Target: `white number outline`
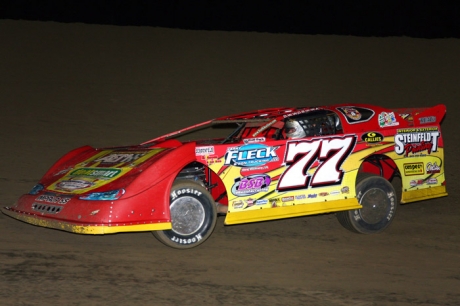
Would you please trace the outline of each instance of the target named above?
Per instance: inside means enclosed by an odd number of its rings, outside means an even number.
[[[282,191],[311,188],[323,187],[333,185],[341,185],[344,173],[341,167],[346,159],[354,149],[357,141],[357,136],[352,134],[339,137],[335,136],[322,138],[314,138],[310,140],[289,141],[286,145],[286,149],[284,158],[284,162],[287,168],[283,173],[278,181],[277,190]],[[319,164],[312,176],[308,172],[316,160]],[[331,177],[330,171],[335,172],[331,179],[325,180],[324,178]]]

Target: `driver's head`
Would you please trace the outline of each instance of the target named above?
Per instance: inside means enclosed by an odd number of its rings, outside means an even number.
[[[285,124],[284,130],[287,138],[294,139],[306,137],[306,134],[303,128],[298,121],[291,119],[289,119]]]

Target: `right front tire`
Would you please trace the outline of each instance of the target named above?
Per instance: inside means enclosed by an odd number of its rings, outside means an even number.
[[[215,227],[217,218],[216,206],[212,197],[206,189],[201,185],[193,181],[185,180],[178,180],[173,185],[170,194],[170,209],[172,226],[172,230],[153,231],[153,235],[160,241],[168,246],[179,249],[187,249],[195,247],[206,241],[212,233]]]
[[[343,226],[351,231],[364,234],[371,234],[381,232],[390,225],[394,218],[398,202],[397,195],[394,188],[391,183],[384,178],[370,173],[359,173],[356,182],[356,192],[357,198],[362,207],[361,209],[338,212],[336,215],[339,221]]]

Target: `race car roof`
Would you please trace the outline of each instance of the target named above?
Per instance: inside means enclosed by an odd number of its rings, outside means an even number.
[[[234,115],[220,117],[211,121],[215,122],[219,122],[223,121],[228,122],[239,122],[246,121],[257,122],[257,121],[261,122],[268,121],[274,119],[278,120],[284,116],[292,115],[292,113],[300,112],[298,113],[321,109],[317,107],[284,107],[282,108],[270,108],[247,112],[242,113]]]

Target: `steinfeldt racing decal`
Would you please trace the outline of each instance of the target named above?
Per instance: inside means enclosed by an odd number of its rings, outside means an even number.
[[[399,129],[396,134],[394,138],[395,144],[395,153],[399,155],[409,156],[409,154],[414,155],[421,152],[425,151],[429,154],[437,151],[438,147],[438,141],[440,134],[438,128],[434,127],[428,127],[425,128]]]
[[[287,168],[279,179],[277,189],[282,190],[304,189],[310,187],[324,187],[324,186],[341,184],[344,173],[341,166],[345,160],[353,150],[357,139],[356,135],[347,135],[342,137],[332,137],[302,141],[292,141],[288,142],[284,159]],[[319,164],[312,176],[307,173],[315,162]]]
[[[250,144],[239,147],[229,148],[225,156],[225,165],[231,165],[241,167],[252,167],[265,165],[266,163],[278,161],[279,159],[276,150],[280,147],[278,146],[273,147],[260,144]]]

